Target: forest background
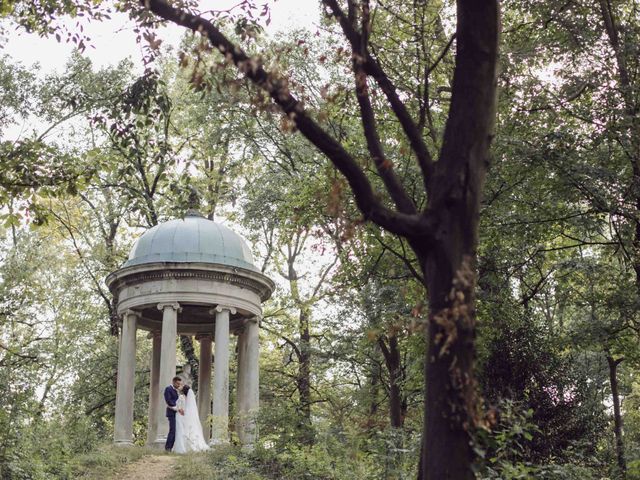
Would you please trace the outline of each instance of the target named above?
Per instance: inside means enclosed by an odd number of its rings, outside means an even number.
[[[257,266],[277,282],[277,291],[266,306],[261,332],[261,443],[254,453],[229,455],[234,469],[249,465],[266,478],[416,478],[420,456],[425,398],[424,360],[427,348],[423,331],[429,317],[425,274],[409,240],[364,219],[338,168],[298,133],[295,118],[283,115],[207,43],[189,33],[170,49],[161,43],[162,34],[139,19],[135,32],[144,54],[142,67],[129,61],[97,68],[85,54],[91,47],[90,29],[58,17],[90,17],[95,24],[121,5],[63,2],[1,3],[4,33],[18,28],[55,38],[73,52],[63,69],[46,73],[9,55],[0,56],[0,258],[0,397],[7,408],[0,409],[0,478],[75,478],[81,468],[115,452],[103,448],[112,436],[119,318],[103,279],[123,263],[137,236],[160,222],[183,215],[195,189],[201,213],[242,233],[252,243]],[[640,290],[640,56],[640,11],[636,1],[581,1],[561,2],[503,1],[495,137],[480,211],[477,268],[476,388],[484,420],[470,438],[477,478],[640,478],[639,294]],[[288,88],[314,112],[318,123],[352,153],[373,185],[388,185],[384,171],[392,164],[399,182],[418,206],[427,202],[403,120],[385,106],[385,87],[370,82],[370,106],[389,165],[375,166],[352,64],[352,48],[325,7],[316,26],[265,36],[270,14],[263,6],[240,1],[240,7],[214,15],[223,32],[288,79]],[[431,156],[440,151],[451,104],[457,44],[455,7],[449,2],[371,2],[368,45],[394,85]],[[135,440],[144,444],[148,395],[150,342],[140,334],[136,377]],[[197,372],[198,349],[189,337],[180,338],[181,359]]]

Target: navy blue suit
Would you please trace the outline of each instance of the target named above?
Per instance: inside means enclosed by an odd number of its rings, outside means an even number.
[[[165,450],[172,450],[175,440],[176,416],[176,411],[168,407],[175,407],[180,394],[178,392],[171,384],[165,388],[164,393],[164,398],[167,405],[166,413],[169,423],[169,431],[166,442],[165,446]]]

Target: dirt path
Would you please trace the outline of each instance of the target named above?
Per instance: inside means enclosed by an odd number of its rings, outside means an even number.
[[[117,480],[164,480],[169,479],[173,471],[176,457],[168,455],[148,455],[129,465],[127,465],[123,471],[116,476]]]

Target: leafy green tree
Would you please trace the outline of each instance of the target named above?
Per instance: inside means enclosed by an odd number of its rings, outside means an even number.
[[[354,156],[324,128],[292,93],[283,76],[267,72],[258,59],[252,59],[239,47],[230,42],[212,22],[160,0],[148,1],[148,8],[160,17],[204,34],[216,48],[241,70],[247,78],[268,93],[302,135],[331,160],[348,181],[358,207],[366,218],[395,233],[407,238],[418,259],[428,287],[431,325],[428,332],[429,350],[427,357],[424,447],[420,471],[420,478],[472,478],[473,453],[469,443],[469,432],[479,423],[473,378],[475,319],[473,303],[475,251],[477,244],[477,219],[493,124],[498,36],[498,8],[495,2],[458,2],[456,65],[452,85],[451,105],[438,162],[434,162],[416,121],[399,95],[377,50],[376,36],[369,3],[348,2],[346,11],[335,1],[324,2],[327,10],[337,21],[352,50],[354,83],[352,93],[357,99],[368,154],[395,209],[390,208],[374,194],[372,184]],[[411,197],[384,151],[386,140],[380,138],[368,82],[369,77],[376,83],[386,98],[389,116],[401,125],[406,143],[416,156],[424,186],[420,201]],[[425,73],[428,78],[430,62],[422,58]],[[423,208],[423,201],[428,192],[428,206]],[[446,463],[440,460],[446,456],[452,460]]]

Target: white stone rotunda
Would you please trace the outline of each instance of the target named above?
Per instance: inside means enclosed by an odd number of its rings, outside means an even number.
[[[132,444],[137,329],[148,331],[152,344],[147,444],[164,444],[169,429],[162,392],[176,374],[176,341],[178,335],[194,336],[200,343],[197,402],[205,436],[210,435],[210,445],[229,443],[229,380],[230,334],[237,335],[237,394],[235,424],[239,439],[244,446],[251,447],[257,438],[256,416],[259,405],[259,323],[262,313],[261,304],[271,296],[275,284],[254,266],[250,250],[242,238],[226,227],[205,218],[196,211],[189,210],[184,219],[174,219],[151,228],[139,238],[123,267],[107,277],[106,282],[117,302],[117,310],[122,322],[119,351],[114,436],[114,443],[122,445]],[[211,401],[212,341],[215,345],[213,377],[213,404]]]

